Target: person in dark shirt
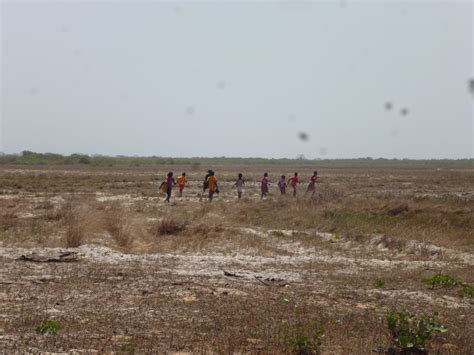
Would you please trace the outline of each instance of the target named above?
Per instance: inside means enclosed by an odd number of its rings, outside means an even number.
[[[173,177],[173,172],[169,172],[167,176],[167,178],[160,186],[160,188],[161,190],[166,192],[167,196],[165,200],[165,202],[170,202],[170,199],[172,191],[173,186],[176,185],[176,182],[174,178]]]

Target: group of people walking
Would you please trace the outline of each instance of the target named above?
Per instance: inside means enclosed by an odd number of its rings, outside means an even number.
[[[173,176],[173,172],[169,172],[166,179],[160,184],[160,190],[166,193],[166,202],[170,202],[173,187],[178,184],[179,190],[179,197],[182,197],[184,189],[188,182],[186,177],[186,173],[184,172],[175,180]],[[207,190],[209,201],[212,201],[215,194],[219,194],[219,189],[214,170],[208,170],[203,182],[202,192],[200,198],[201,200]],[[277,183],[277,185],[281,195],[285,195],[289,186],[291,188],[293,196],[297,196],[297,186],[301,183],[297,172],[295,172],[293,176],[287,180],[285,175],[281,176]],[[271,184],[267,173],[265,172],[261,181],[260,180],[261,199],[268,195],[269,191],[269,187]],[[239,173],[236,181],[233,185],[233,188],[236,188],[239,200],[242,196],[245,185],[245,181],[242,173]],[[312,193],[312,198],[316,191],[316,184],[318,181],[318,172],[314,171],[308,182],[306,193]]]

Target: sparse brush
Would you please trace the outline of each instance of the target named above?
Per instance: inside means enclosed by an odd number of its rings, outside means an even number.
[[[300,355],[319,354],[323,335],[324,337],[325,329],[318,321],[304,318],[303,314],[297,310],[294,314],[294,318],[288,322],[285,322],[281,324],[283,336],[283,340],[290,352],[296,355]]]
[[[13,228],[18,225],[18,220],[15,214],[15,211],[10,211],[3,214],[0,219],[0,225],[3,230],[6,231]]]
[[[436,313],[431,316],[424,315],[419,317],[404,311],[399,311],[391,310],[386,317],[388,327],[395,343],[401,350],[407,353],[409,351],[424,350],[426,344],[430,339],[433,333],[445,333],[448,329],[446,326],[438,322],[436,318],[437,314]]]
[[[385,281],[381,279],[378,279],[374,281],[373,284],[376,287],[383,287],[385,285]]]
[[[127,217],[126,212],[123,207],[118,205],[114,205],[107,213],[105,217],[105,228],[111,236],[120,247],[128,247],[131,245],[132,241],[130,224]]]
[[[65,237],[66,247],[71,248],[79,247],[82,243],[84,237],[85,231],[85,226],[82,220],[79,208],[73,206],[72,202],[68,201],[62,208],[59,215],[62,216],[66,229],[66,233]]]
[[[61,328],[59,324],[56,322],[52,320],[46,320],[37,326],[36,331],[39,333],[47,335],[56,333]]]
[[[156,237],[162,235],[173,235],[183,231],[186,227],[186,224],[182,222],[172,218],[166,218],[161,220],[154,223],[149,230],[152,235]]]
[[[455,279],[447,275],[438,274],[424,280],[422,281],[427,284],[432,286],[432,288],[439,285],[446,287],[451,287],[460,286],[460,295],[464,297],[473,298],[474,296],[474,288],[471,286],[461,281]]]
[[[271,230],[270,233],[271,236],[278,237],[283,237],[286,235],[280,230]]]
[[[212,233],[219,233],[224,231],[223,227],[219,225],[199,224],[192,227],[188,229],[189,233],[187,234],[191,234],[195,235],[196,234],[206,236],[204,235],[208,235]]]

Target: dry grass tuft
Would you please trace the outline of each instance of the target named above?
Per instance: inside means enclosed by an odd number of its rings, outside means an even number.
[[[82,243],[84,238],[85,232],[85,224],[81,217],[81,213],[78,207],[73,205],[72,201],[68,201],[62,208],[60,213],[56,214],[62,217],[66,228],[66,232],[65,239],[66,247],[71,248],[79,247]]]
[[[186,229],[186,224],[182,222],[169,217],[156,222],[150,227],[149,231],[152,235],[156,237],[162,235],[174,235],[179,233]]]
[[[18,220],[15,214],[17,212],[13,210],[14,211],[9,211],[1,215],[0,224],[1,228],[5,231],[12,229],[18,225]]]
[[[106,230],[120,247],[129,247],[132,242],[131,230],[131,226],[129,221],[127,217],[127,213],[123,207],[119,205],[113,205],[106,213],[104,222]]]

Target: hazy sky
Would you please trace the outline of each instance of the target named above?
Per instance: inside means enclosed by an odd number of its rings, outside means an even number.
[[[302,153],[308,158],[382,157],[391,158],[473,158],[473,118],[474,96],[468,92],[468,79],[474,76],[473,25],[474,7],[471,1],[346,1],[315,2],[227,1],[185,2],[136,1],[2,2],[1,7],[1,131],[0,151],[11,153],[26,150],[44,152],[122,155],[295,157]],[[307,141],[297,138],[300,131],[309,136]]]

